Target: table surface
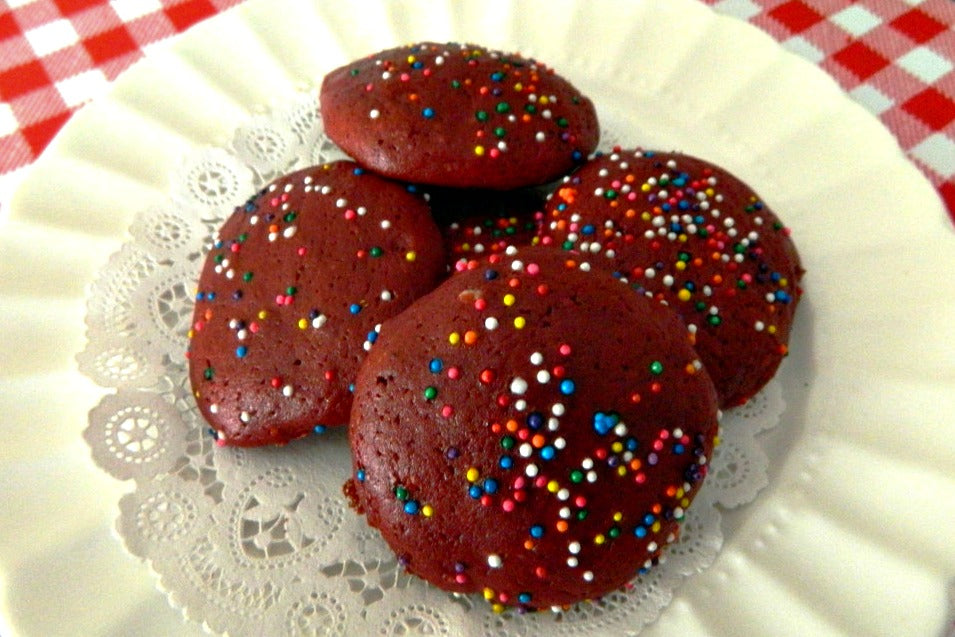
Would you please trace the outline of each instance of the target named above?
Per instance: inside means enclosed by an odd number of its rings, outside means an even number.
[[[807,58],[829,73],[850,96],[876,115],[896,137],[901,147],[935,187],[955,221],[955,0],[701,0],[717,11],[743,19],[766,31],[786,48]],[[19,179],[78,108],[107,91],[110,83],[158,42],[235,5],[243,0],[0,0],[0,220]]]

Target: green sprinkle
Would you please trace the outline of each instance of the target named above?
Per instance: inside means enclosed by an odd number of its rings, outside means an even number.
[[[284,221],[288,223],[289,223],[295,220],[296,216],[297,216],[295,212],[288,212],[284,217]]]
[[[375,246],[375,247],[370,248],[369,253],[371,256],[376,258],[381,256],[383,254],[383,250],[381,247]]]
[[[663,371],[663,364],[659,361],[653,361],[649,367],[650,372],[655,375],[660,375]]]
[[[566,128],[569,124],[568,120],[563,117],[561,117],[556,120],[557,125],[562,128]]]
[[[570,478],[571,482],[575,483],[579,483],[583,481],[584,475],[583,471],[577,470],[573,470],[570,474]]]
[[[425,399],[429,400],[434,400],[438,394],[438,390],[433,386],[428,386],[424,391],[424,395]]]
[[[214,376],[214,369],[210,367],[208,367],[204,370],[203,374],[205,379],[208,380],[212,380]]]
[[[475,115],[477,120],[482,122],[487,121],[489,116],[487,112],[483,110],[478,110]]]
[[[245,282],[250,282],[253,278],[254,274],[250,270],[249,272],[245,272],[242,277]]]
[[[395,489],[395,494],[398,500],[403,501],[407,500],[408,496],[408,491],[404,486],[398,485]]]
[[[500,138],[505,136],[506,132],[506,130],[502,127],[496,127],[494,130],[494,134],[498,137]]]
[[[501,445],[505,450],[509,450],[513,448],[516,444],[515,439],[511,436],[504,436],[501,440]]]
[[[290,286],[286,288],[286,294],[289,296],[294,296],[297,292],[297,288],[293,286]]]
[[[510,105],[506,102],[500,102],[496,105],[495,109],[497,112],[502,114],[510,111]]]

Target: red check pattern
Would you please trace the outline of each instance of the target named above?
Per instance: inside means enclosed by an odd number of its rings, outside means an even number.
[[[746,20],[769,33],[785,47],[806,57],[831,74],[850,95],[878,116],[897,138],[901,146],[937,188],[955,221],[955,0],[700,0],[720,12]],[[151,44],[179,32],[243,0],[0,0],[0,207],[4,203],[17,173],[27,168],[78,107],[102,93],[113,79],[137,60]]]

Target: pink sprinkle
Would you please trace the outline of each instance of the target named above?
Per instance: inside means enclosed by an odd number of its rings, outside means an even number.
[[[632,201],[636,200],[637,196],[635,192],[630,192],[627,196],[628,201]]]
[[[287,193],[283,193],[281,196],[281,200],[283,203],[288,201],[289,199],[289,194]]]
[[[278,198],[273,198],[270,200],[270,204],[273,208],[274,207],[278,206],[280,202]]]
[[[577,496],[575,499],[575,505],[582,508],[582,507],[586,506],[586,498],[583,496]]]
[[[259,331],[259,327],[258,323],[252,322],[249,326],[249,330],[253,333],[257,333]]]
[[[513,485],[515,489],[520,489],[524,488],[525,484],[525,480],[523,476],[519,476],[514,480]]]
[[[410,75],[407,73],[402,73],[400,76],[400,80],[404,82],[406,82],[410,80]]]
[[[350,209],[346,210],[344,214],[344,218],[347,220],[352,220],[357,216],[354,210]]]
[[[489,156],[492,158],[496,158],[500,155],[500,151],[496,148],[494,148],[489,151]]]
[[[300,247],[297,251],[298,256],[303,257],[306,255],[307,251],[308,250],[304,247]]]
[[[655,451],[661,451],[663,447],[663,442],[660,440],[658,440],[654,442],[652,446]]]
[[[236,243],[235,243],[230,246],[230,248],[231,252],[236,253],[238,252],[240,248],[240,244]]]
[[[534,486],[538,488],[542,488],[546,486],[547,482],[547,478],[543,476],[538,476],[535,481]]]
[[[448,369],[447,375],[449,379],[455,380],[459,378],[460,374],[460,370],[457,366],[453,366]]]
[[[463,574],[456,574],[455,579],[456,583],[464,585],[467,581],[467,576],[462,573]]]
[[[515,504],[513,500],[508,499],[502,502],[502,509],[506,512],[512,512],[515,508]]]
[[[224,439],[216,439],[215,443],[218,447],[222,447],[226,446],[226,443]]]
[[[453,408],[449,405],[445,405],[441,410],[441,415],[445,418],[449,418],[454,412]]]
[[[618,180],[614,180],[611,184],[612,188],[617,189],[621,187],[622,183]]]
[[[565,343],[559,346],[559,353],[562,355],[566,356],[570,355],[571,351],[572,351],[570,345]]]
[[[527,264],[526,270],[528,274],[533,276],[539,273],[540,269],[539,265],[535,263]]]
[[[282,305],[284,300],[285,296],[280,294],[275,297],[275,301],[277,305]]]
[[[286,296],[285,296],[283,301],[283,305],[288,306],[292,304],[294,300],[294,297],[290,295]]]
[[[373,86],[371,83],[367,83],[365,87],[366,92],[370,92],[373,90]]]

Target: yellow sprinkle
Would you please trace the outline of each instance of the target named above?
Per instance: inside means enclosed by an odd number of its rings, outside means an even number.
[[[304,318],[300,319],[297,324],[299,328],[303,330],[307,328],[308,326],[308,321]]]
[[[679,300],[684,301],[689,301],[692,295],[689,290],[683,288],[678,292],[678,296]],[[678,265],[684,265],[685,266],[684,262],[678,262]]]
[[[190,339],[194,337],[194,331],[195,330],[191,329],[187,332],[188,339],[189,337]]]
[[[556,493],[559,489],[559,484],[554,480],[550,480],[552,481],[548,482],[547,487],[548,491],[552,493]]]
[[[721,440],[720,436],[716,435],[718,436],[714,436],[714,447],[719,446],[721,441]]]
[[[429,505],[424,505],[421,510],[422,514],[426,517],[431,517],[433,514],[433,508]]]
[[[651,530],[656,533],[660,531],[661,525],[659,521],[657,521],[652,525]]]
[[[770,334],[775,334],[777,330],[776,326],[772,325],[767,328],[767,332]]]
[[[458,332],[454,332],[449,335],[448,340],[451,345],[455,345],[459,343],[461,338],[459,333]]]
[[[514,90],[519,91],[523,90],[523,84],[519,82],[514,85]]]
[[[605,540],[605,536],[602,534],[598,534],[594,539],[594,543],[598,545],[604,544]]]
[[[617,467],[617,471],[618,475],[622,477],[626,475],[627,471],[626,467],[622,465],[621,465]]]
[[[682,261],[677,261],[675,264],[676,269],[680,271],[684,271],[686,267],[686,263]]]
[[[616,512],[613,516],[613,520],[616,522],[620,522],[623,518],[623,516],[622,512]]]
[[[510,294],[506,294],[503,298],[503,302],[505,306],[511,306],[515,303],[515,299],[514,295]]]
[[[407,58],[407,62],[410,64],[415,62],[416,59],[414,55],[409,55]]]
[[[416,256],[417,256],[415,251],[410,251],[405,254],[406,261],[410,262],[414,262],[416,260]]]
[[[642,192],[648,192],[652,189],[651,188],[650,184],[646,183],[644,183],[641,187]]]
[[[545,105],[549,103],[549,100],[547,96],[541,96],[539,99],[539,103]]]
[[[685,243],[688,239],[687,235],[685,234],[680,234],[678,237],[678,241]]]
[[[712,188],[708,188],[705,192],[705,193],[708,197],[712,197],[715,193],[715,192]]]
[[[787,287],[788,285],[788,279],[786,278],[782,278],[779,280],[779,284],[783,287]]]
[[[680,501],[680,505],[685,508],[689,506],[690,502],[689,498],[684,498]]]
[[[494,603],[496,604],[492,604],[492,611],[499,614],[503,612],[504,608],[503,604],[498,603]]]
[[[685,492],[683,488],[681,486],[677,491],[676,495],[678,498],[682,498],[685,494]]]
[[[472,467],[467,470],[466,477],[469,482],[475,482],[479,477],[479,473],[477,469]]]
[[[257,315],[260,320],[262,320],[266,318],[267,317],[267,313],[265,310],[261,310]]]
[[[474,154],[478,156],[483,156],[485,151],[484,147],[479,145],[474,147]]]
[[[611,446],[611,448],[615,453],[619,453],[624,450],[623,449],[623,443],[619,441],[616,441],[618,442],[614,442]]]
[[[494,598],[494,594],[493,590],[489,588],[485,588],[483,591],[483,595],[486,600],[490,600]]]
[[[526,324],[526,320],[523,316],[519,316],[514,319],[513,323],[515,328],[520,329],[524,328]]]

